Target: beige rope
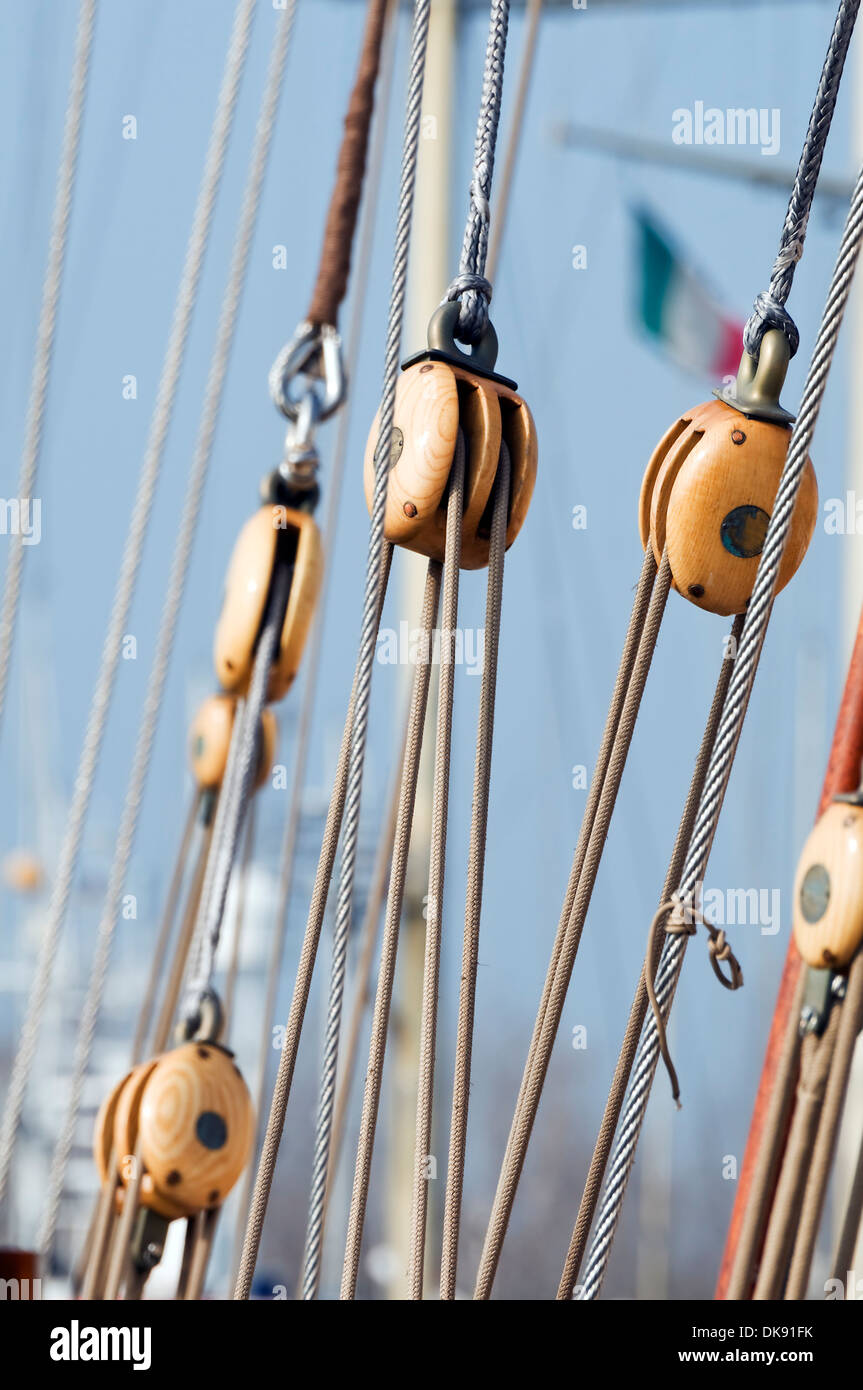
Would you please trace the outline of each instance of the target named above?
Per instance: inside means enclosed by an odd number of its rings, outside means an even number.
[[[418,659],[414,670],[408,735],[401,786],[400,800],[372,1026],[367,1070],[349,1218],[340,1296],[344,1300],[354,1299],[355,1294],[386,1048],[386,1043],[411,830],[431,669],[429,659]],[[428,565],[421,621],[424,646],[419,654],[427,658],[437,615],[441,583],[441,563],[433,560]]]
[[[854,1258],[863,1216],[863,1142],[861,1140],[854,1174],[846,1203],[841,1229],[831,1266],[832,1278],[844,1281]]]
[[[388,888],[398,812],[401,772],[407,742],[408,724],[407,719],[399,747],[398,768],[389,796],[386,816],[379,839],[360,934],[360,945],[353,988],[354,1000],[344,1048],[339,1085],[334,1104],[332,1134],[332,1159],[328,1197],[341,1152],[348,1104],[353,1083],[362,1022],[371,999],[370,983],[384,902]]]
[[[249,1296],[287,1108],[338,844],[345,802],[355,695],[352,691],[345,724],[306,927],[300,955],[290,1011],[247,1220],[246,1233],[233,1298],[242,1301]],[[385,597],[392,556],[392,547],[388,544],[383,548],[378,596],[378,622]]]
[[[833,1007],[824,1033],[820,1039],[811,1034],[804,1038],[801,1047],[800,1075],[797,1087],[794,1114],[766,1234],[763,1253],[753,1296],[756,1302],[781,1298],[793,1242],[796,1224],[800,1213],[810,1158],[816,1134],[838,1029],[840,1009]]]
[[[237,881],[237,893],[230,956],[222,999],[225,1040],[231,1036],[241,946],[246,917],[247,899],[255,835],[256,813],[256,803],[254,798],[250,801],[247,817],[247,823],[240,871]]]
[[[456,637],[461,556],[461,535],[465,471],[465,435],[458,429],[447,503],[436,737],[435,742],[431,842],[428,885],[415,1135],[415,1149],[408,1276],[410,1299],[422,1300],[425,1256],[429,1180],[428,1163],[431,1150],[440,959],[448,817]]]
[[[442,1244],[440,1299],[455,1299],[455,1291],[466,1150],[479,941],[487,829],[507,521],[510,490],[511,464],[508,448],[502,443],[492,514],[486,608],[484,660],[480,698],[475,763],[456,1050]]]
[[[558,1292],[558,1299],[569,1299],[577,1281],[631,1071],[648,1005],[645,971],[656,972],[663,943],[657,938],[649,950],[635,995],[583,1192]],[[726,655],[721,668],[662,890],[661,901],[666,901],[679,882],[733,666],[733,657]],[[744,619],[739,615],[732,626],[729,653],[736,650],[736,642]]]
[[[801,1042],[799,1024],[806,984],[805,969],[800,976],[791,1010],[771,1096],[760,1147],[725,1298],[736,1301],[747,1298],[752,1285],[757,1257],[767,1221],[787,1133],[794,1091],[794,1081],[799,1065]]]
[[[187,868],[189,853],[203,794],[199,790],[193,798],[182,834],[181,841],[167,895],[156,942],[153,949],[147,984],[140,1008],[131,1052],[131,1066],[136,1065],[141,1060],[151,1020],[163,963],[169,947],[178,905]]]
[[[528,1146],[551,1053],[589,902],[671,583],[670,568],[665,554],[658,571],[650,547],[647,548],[607,719],[579,835],[566,894],[486,1236],[474,1297],[489,1298]]]
[[[830,1068],[814,1146],[812,1150],[799,1219],[795,1223],[795,1237],[785,1295],[787,1300],[800,1300],[805,1298],[814,1249],[830,1176],[857,1038],[863,1025],[863,954],[858,953],[849,970],[845,999],[833,1005],[833,1011],[840,1016]]]
[[[705,918],[699,906],[692,902],[685,903],[674,893],[671,898],[661,904],[654,916],[649,930],[646,960],[651,966],[644,969],[643,978],[656,1026],[659,1051],[671,1082],[672,1098],[680,1109],[680,1090],[677,1074],[671,1058],[667,1039],[665,1019],[656,996],[654,981],[664,935],[695,935],[698,925],[703,925],[708,933],[708,950],[710,962],[717,980],[727,989],[733,991],[743,986],[742,969],[732,951],[724,931]],[[730,975],[723,974],[721,965],[727,961]]]

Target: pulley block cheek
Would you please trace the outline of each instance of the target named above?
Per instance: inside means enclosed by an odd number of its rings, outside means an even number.
[[[151,1060],[137,1066],[115,1087],[101,1107],[95,1122],[93,1152],[101,1183],[108,1180],[111,1157],[113,1151],[117,1183],[116,1198],[117,1209],[122,1210],[125,1191],[133,1176],[133,1162],[137,1139],[141,1097],[147,1081],[156,1065],[156,1060]],[[140,1204],[152,1209],[169,1221],[188,1215],[185,1209],[155,1191],[151,1175],[144,1172],[140,1187]]]
[[[284,506],[266,506],[259,509],[244,526],[238,538],[228,570],[223,605],[215,635],[214,658],[217,677],[226,693],[245,694],[251,677],[256,644],[263,620],[276,562],[290,559],[293,569],[290,593],[278,651],[272,667],[267,693],[269,701],[279,700],[288,691],[296,675],[321,588],[323,573],[323,555],[320,534],[314,519],[306,513]]]
[[[528,408],[517,394],[498,380],[475,373],[453,362],[419,361],[406,367],[397,387],[384,534],[392,542],[442,562],[445,548],[447,486],[454,459],[458,428],[465,438],[466,468],[462,532],[461,568],[478,569],[488,565],[491,504],[502,439],[507,443],[511,458],[511,495],[506,545],[516,538],[528,509],[536,476],[537,452],[535,428]],[[364,473],[366,501],[372,511],[379,420],[376,415],[367,442]]]
[[[831,803],[817,822],[803,850],[795,879],[793,932],[796,945],[805,963],[814,968],[846,969],[863,941],[863,806],[837,800]]]
[[[221,1204],[240,1175],[250,1155],[254,1135],[253,1108],[248,1089],[230,1052],[215,1043],[191,1042],[163,1055],[150,1075],[141,1098],[139,1126],[142,1159],[157,1191],[193,1211]]]
[[[106,1180],[112,1148],[119,1178],[118,1207],[132,1176],[131,1157],[139,1143],[143,1173],[140,1189],[140,1204],[170,1221],[221,1203],[234,1185],[250,1156],[254,1131],[252,1099],[230,1052],[216,1043],[191,1042],[135,1068],[113,1091],[98,1114],[94,1137],[94,1153],[102,1181]]]
[[[645,473],[639,505],[639,524],[643,546],[651,545],[658,564],[666,545],[675,589],[697,606],[723,616],[744,612],[749,601],[790,438],[790,431],[784,424],[749,418],[720,400],[704,403],[675,423],[657,447]],[[781,591],[799,567],[811,539],[817,515],[817,486],[811,461],[807,460],[795,507],[790,533],[779,570],[776,591]]]
[[[190,728],[189,747],[190,764],[196,782],[201,791],[213,791],[221,786],[226,770],[236,710],[237,700],[235,696],[222,694],[209,697],[203,702]],[[262,713],[259,734],[259,757],[253,790],[257,790],[266,782],[273,762],[277,737],[277,722],[272,711],[266,708]]]

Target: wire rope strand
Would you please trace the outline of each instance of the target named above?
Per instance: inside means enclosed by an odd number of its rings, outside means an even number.
[[[304,1297],[313,1296],[318,1284],[320,1261],[320,1220],[328,1178],[332,1108],[335,1088],[348,939],[351,921],[362,787],[369,716],[371,684],[379,622],[378,590],[382,558],[389,543],[383,537],[395,398],[406,291],[407,273],[420,130],[421,108],[431,0],[415,0],[392,281],[387,330],[374,489],[372,507],[344,813],[342,847],[334,931],[324,1059],[321,1077],[304,1273]]]
[[[18,506],[32,505],[39,467],[59,305],[61,296],[90,67],[90,62],[97,9],[96,0],[80,0],[73,60],[56,185],[47,263],[43,282],[23,446],[18,479]],[[0,721],[4,712],[23,578],[24,548],[23,527],[19,527],[10,537],[0,622]]]
[[[689,901],[704,876],[770,616],[777,577],[839,333],[863,237],[863,170],[859,171],[817,337],[765,539],[725,705],[677,896],[683,902]],[[614,1148],[580,1298],[596,1298],[602,1286],[659,1054],[655,1017],[648,1016]],[[666,1016],[669,1011],[685,951],[686,937],[674,936],[665,943],[656,980],[657,1001]]]
[[[241,0],[236,9],[218,101],[188,243],[145,453],[102,653],[53,888],[41,940],[35,975],[13,1064],[0,1133],[0,1202],[5,1195],[23,1106],[53,972],[60,936],[68,907],[117,672],[124,633],[136,585],[179,380],[233,120],[255,9],[254,0]]]
[[[439,561],[429,560],[422,608],[420,644],[413,677],[408,736],[402,774],[398,815],[373,1017],[346,1243],[340,1296],[342,1300],[352,1300],[355,1296],[386,1049],[388,1027],[413,816],[431,672],[430,650],[432,633],[436,623],[441,583],[441,565]],[[304,1297],[311,1296],[307,1283],[304,1288]],[[310,1223],[316,1213],[310,1211]]]
[[[748,353],[757,359],[763,334],[769,329],[778,328],[787,336],[792,355],[797,352],[799,333],[785,306],[789,296],[797,263],[802,257],[809,217],[834,112],[848,49],[861,0],[840,0],[785,217],[768,290],[759,294],[744,330],[744,345]]]
[[[485,332],[488,324],[488,309],[492,288],[485,276],[490,226],[490,200],[503,88],[504,66],[509,20],[510,0],[491,0],[489,26],[470,189],[470,200],[459,264],[459,273],[446,290],[445,300],[461,300],[456,334],[463,342],[476,344]]]
[[[635,720],[623,711],[636,709],[640,695],[632,683],[635,670],[641,670],[641,681],[645,680],[658,622],[651,620],[654,636],[641,651],[651,611],[661,618],[670,580],[667,571],[658,585],[658,570],[650,545],[645,554],[581,826],[549,964],[489,1220],[475,1288],[475,1299],[489,1299],[530,1138],[532,1121],[527,1108],[538,1103],[538,1091],[534,1083],[537,1059],[547,1047],[547,1022],[562,960],[566,967],[573,940],[569,926],[612,763],[620,776]]]

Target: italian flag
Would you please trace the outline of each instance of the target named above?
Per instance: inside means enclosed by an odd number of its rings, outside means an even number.
[[[707,287],[703,278],[672,244],[649,213],[640,208],[634,210],[637,231],[639,284],[637,301],[639,321],[649,335],[661,343],[670,356],[681,366],[714,379],[736,374],[742,351],[743,320],[730,317]]]

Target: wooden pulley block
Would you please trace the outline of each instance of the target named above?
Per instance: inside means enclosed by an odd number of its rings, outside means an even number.
[[[124,1192],[133,1176],[134,1166],[133,1161],[137,1140],[141,1098],[145,1086],[159,1059],[152,1059],[135,1067],[115,1086],[101,1106],[94,1127],[93,1152],[101,1184],[108,1180],[112,1153],[114,1157],[114,1172],[118,1185],[116,1197],[117,1211],[122,1209]],[[151,1208],[170,1221],[190,1214],[186,1208],[155,1190],[151,1175],[144,1172],[140,1188],[140,1205]]]
[[[236,696],[222,694],[209,697],[203,702],[190,728],[189,749],[191,768],[197,784],[202,791],[214,790],[220,787],[226,771],[237,703]],[[258,789],[266,782],[274,759],[277,736],[277,721],[271,709],[265,709],[262,713],[259,734],[259,754],[254,789]]]
[[[139,1117],[139,1136],[143,1163],[158,1195],[189,1210],[199,1210],[221,1204],[243,1170],[250,1156],[254,1133],[253,1107],[248,1089],[229,1050],[210,1042],[190,1042],[164,1054],[152,1069],[142,1092]]]
[[[863,805],[853,798],[833,800],[818,820],[802,852],[795,881],[793,930],[796,945],[805,963],[816,968],[846,969],[863,940]]]
[[[643,547],[651,545],[658,565],[666,545],[675,589],[697,606],[720,615],[741,614],[748,604],[790,439],[788,418],[778,405],[778,388],[774,407],[763,403],[764,380],[758,379],[757,404],[753,405],[751,394],[732,406],[722,398],[701,404],[674,423],[658,445],[644,474],[639,503],[639,528]],[[778,573],[776,593],[784,587],[799,567],[814,532],[818,502],[817,485],[811,461],[807,459],[797,498],[791,528]],[[766,334],[756,372],[775,381],[779,353],[782,377],[788,359],[781,333]]]
[[[462,353],[453,336],[460,306],[455,302],[442,305],[429,324],[429,350],[407,360],[396,390],[384,535],[393,543],[438,560],[444,560],[447,486],[454,459],[458,429],[463,431],[466,448],[461,567],[475,570],[488,564],[492,489],[497,472],[502,439],[510,449],[511,469],[507,546],[511,545],[522,526],[533,492],[537,466],[537,439],[532,415],[516,390],[516,384],[492,371],[498,343],[492,327],[472,354]],[[364,464],[364,483],[367,505],[372,509],[380,420],[378,411],[368,436]]]
[[[291,564],[293,572],[288,603],[277,655],[272,667],[266,698],[272,702],[282,698],[295,680],[320,591],[323,574],[323,553],[319,529],[310,514],[292,508],[275,505],[262,507],[246,522],[237,540],[227,574],[224,601],[215,636],[214,657],[217,676],[224,690],[235,695],[245,694],[251,677],[257,639],[264,619],[266,604],[277,559]]]
[[[212,790],[220,787],[226,770],[237,701],[234,696],[221,694],[209,697],[203,702],[192,723],[189,735],[189,755],[191,767],[195,780],[201,790]]]

